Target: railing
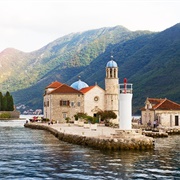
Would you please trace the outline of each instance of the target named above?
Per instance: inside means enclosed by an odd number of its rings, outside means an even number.
[[[120,94],[124,94],[129,93],[127,94],[132,94],[133,90],[132,88],[133,84],[127,83],[122,83],[124,84],[119,84],[119,90]]]

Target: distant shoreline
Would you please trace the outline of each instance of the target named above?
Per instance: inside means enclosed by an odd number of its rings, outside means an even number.
[[[0,121],[5,120],[5,121],[8,120],[26,120],[26,118],[0,118]]]

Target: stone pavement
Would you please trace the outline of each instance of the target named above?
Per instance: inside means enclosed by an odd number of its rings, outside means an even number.
[[[47,123],[40,123],[42,124],[50,127],[57,130],[58,131],[67,134],[77,135],[89,137],[107,138],[111,138],[113,133],[114,135],[115,133],[115,132],[118,128],[107,127],[103,125],[99,124],[101,125],[98,124],[96,128],[92,129],[90,128],[92,127],[87,128],[87,127],[80,126],[72,124],[66,124],[68,123],[63,124],[59,124],[57,123],[48,125]]]

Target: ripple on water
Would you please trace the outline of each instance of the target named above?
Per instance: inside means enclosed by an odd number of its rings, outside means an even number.
[[[28,129],[15,124],[10,127],[0,123],[0,179],[15,180],[22,180],[57,179],[80,179],[102,180],[106,179],[110,180],[143,179],[178,179],[180,176],[180,140],[179,136],[172,136],[165,139],[157,139],[156,141],[157,145],[153,151],[117,152],[105,151],[101,151],[90,148],[87,148],[62,142],[57,139],[51,134],[45,131]],[[11,121],[8,126],[12,123],[16,123]]]

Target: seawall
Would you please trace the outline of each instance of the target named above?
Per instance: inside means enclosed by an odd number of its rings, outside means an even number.
[[[21,117],[20,116],[20,112],[15,110],[13,111],[0,111],[0,115],[3,114],[9,114],[10,116],[11,117],[6,119],[13,119]],[[3,119],[2,117],[1,119]]]
[[[102,150],[112,150],[116,151],[123,150],[142,150],[153,149],[154,147],[154,142],[153,138],[143,136],[138,134],[137,137],[133,135],[129,135],[115,138],[113,137],[101,136],[103,137],[93,136],[85,136],[82,132],[82,135],[73,134],[69,133],[62,132],[59,130],[50,125],[45,125],[41,123],[28,123],[24,124],[24,127],[28,128],[44,130],[47,130],[60,140],[63,141],[70,143],[79,145],[86,146]],[[72,128],[74,127],[70,127],[68,128]]]

